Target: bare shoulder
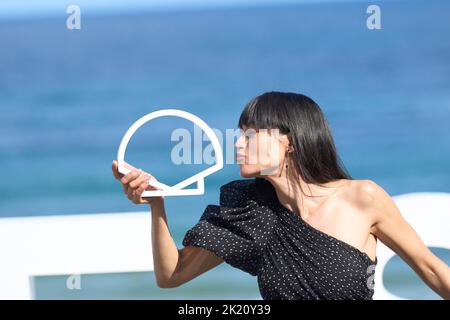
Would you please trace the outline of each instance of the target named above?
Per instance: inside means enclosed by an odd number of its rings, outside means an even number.
[[[380,215],[390,212],[393,206],[395,206],[394,202],[388,192],[384,190],[381,186],[372,180],[367,179],[365,180],[350,180],[345,192],[347,197],[351,199],[352,203],[363,211],[374,215],[374,219],[377,220]]]
[[[343,186],[340,194],[345,196],[347,199],[351,200],[356,204],[363,206],[370,205],[374,200],[378,200],[384,197],[389,196],[387,192],[380,186],[376,182],[366,179],[368,180],[346,180],[346,182]]]

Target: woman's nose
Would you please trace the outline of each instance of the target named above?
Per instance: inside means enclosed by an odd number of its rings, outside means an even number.
[[[235,146],[237,149],[244,148],[245,144],[244,146],[244,139],[245,137],[241,135],[242,136],[239,136],[235,144]]]

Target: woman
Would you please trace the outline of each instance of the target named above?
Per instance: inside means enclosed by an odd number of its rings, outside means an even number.
[[[345,170],[338,156],[329,127],[319,106],[308,97],[295,93],[267,92],[253,99],[247,104],[239,119],[239,128],[246,132],[236,141],[241,176],[248,179],[234,180],[220,187],[220,205],[208,205],[198,223],[187,232],[183,240],[183,248],[177,249],[169,231],[162,197],[141,198],[142,191],[154,189],[147,184],[150,174],[134,169],[124,177],[117,172],[117,162],[113,162],[113,173],[121,183],[129,199],[136,204],[150,203],[152,215],[152,238],[155,276],[158,286],[165,288],[176,287],[225,262],[257,277],[259,288],[263,299],[372,299],[377,239],[386,244],[408,263],[431,288],[444,298],[450,298],[450,268],[427,248],[413,229],[403,218],[391,197],[372,180],[353,180]],[[275,141],[275,148],[262,148]]]

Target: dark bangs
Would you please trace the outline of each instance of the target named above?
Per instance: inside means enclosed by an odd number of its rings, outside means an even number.
[[[280,99],[279,95],[274,95],[275,92],[269,92],[256,97],[246,104],[240,116],[238,123],[238,127],[242,130],[244,126],[248,127],[252,127],[256,129],[279,129],[282,134],[286,134],[290,132],[289,127],[289,117],[288,106],[285,99]]]

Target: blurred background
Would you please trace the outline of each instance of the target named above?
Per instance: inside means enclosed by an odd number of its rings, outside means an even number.
[[[311,97],[320,105],[330,124],[339,154],[354,179],[370,179],[381,185],[391,196],[413,192],[450,192],[450,18],[450,2],[446,1],[269,1],[201,1],[65,1],[49,0],[37,1],[0,2],[0,163],[3,170],[0,188],[0,217],[82,214],[148,210],[148,206],[137,206],[130,203],[111,174],[111,161],[115,159],[121,138],[132,123],[145,114],[163,108],[178,108],[194,113],[216,129],[236,128],[240,112],[250,99],[266,91],[294,91]],[[179,288],[167,289],[157,288],[152,272],[83,275],[83,290],[67,290],[64,276],[43,276],[35,278],[35,295],[37,299],[119,298],[124,299],[261,299],[255,277],[223,264]],[[190,170],[170,163],[171,131],[184,123],[161,118],[145,126],[132,140],[127,151],[128,161],[155,175],[162,182],[177,182]],[[218,203],[219,187],[228,181],[240,178],[237,164],[225,164],[224,169],[206,178],[204,196],[166,197],[166,211],[171,232],[179,248],[185,232],[196,223],[207,205]],[[438,297],[396,256],[389,263],[383,283],[391,292],[406,298],[434,299]],[[372,3],[381,7],[381,30],[368,30],[366,9]],[[81,29],[68,30],[66,9],[72,3],[81,8]],[[450,259],[448,250],[432,248],[448,264]]]

